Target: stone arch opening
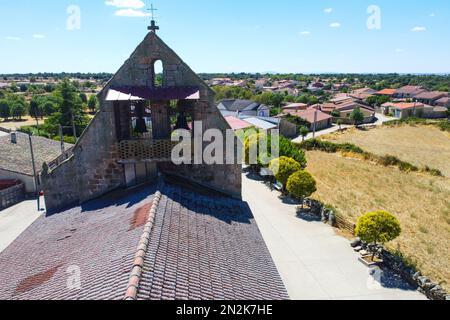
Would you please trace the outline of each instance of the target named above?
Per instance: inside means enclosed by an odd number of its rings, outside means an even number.
[[[158,59],[159,60],[155,60],[153,64],[153,86],[156,87],[162,87],[164,83],[164,65],[162,60]]]

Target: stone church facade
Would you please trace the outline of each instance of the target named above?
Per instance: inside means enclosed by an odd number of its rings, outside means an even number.
[[[174,143],[170,141],[173,130],[178,127],[190,130],[194,138],[201,135],[191,124],[197,121],[202,121],[203,132],[209,129],[219,129],[225,138],[228,125],[214,104],[214,93],[152,30],[119,70],[98,95],[100,103],[100,110],[83,133],[67,159],[42,174],[42,185],[45,195],[47,210],[52,211],[91,200],[117,188],[129,187],[143,182],[155,180],[158,174],[175,176],[237,198],[241,198],[241,163],[232,164],[196,165],[192,164],[176,165],[171,162],[170,155]],[[156,61],[161,61],[163,67],[162,78],[157,78],[155,67]],[[240,146],[239,141],[235,139],[235,150]]]

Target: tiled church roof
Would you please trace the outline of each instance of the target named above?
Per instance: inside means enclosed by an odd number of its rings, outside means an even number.
[[[150,187],[112,194],[79,207],[48,217],[41,217],[0,255],[0,299],[123,299],[127,298],[149,299],[288,299],[287,293],[252,215],[245,203],[218,196],[201,195],[195,192],[171,185],[164,185],[160,194]],[[81,288],[71,287],[78,269]]]

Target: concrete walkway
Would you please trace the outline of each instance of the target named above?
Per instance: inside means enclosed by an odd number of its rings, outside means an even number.
[[[22,202],[4,210],[0,211],[0,253],[4,250],[24,231],[45,211],[38,212],[37,207],[36,200],[29,200]],[[43,205],[43,200],[41,202]]]
[[[333,228],[321,222],[297,217],[297,205],[285,203],[279,198],[279,193],[271,190],[261,181],[249,179],[245,174],[243,180],[243,197],[248,203],[289,293],[291,299],[298,300],[364,299],[373,300],[392,300],[427,299],[423,295],[413,289],[397,277],[391,274],[378,272],[373,276],[369,274],[370,270],[357,260],[358,256],[350,246],[348,240],[336,234]]]

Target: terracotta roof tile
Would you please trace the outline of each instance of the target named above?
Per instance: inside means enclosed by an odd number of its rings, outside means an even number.
[[[153,299],[288,299],[287,293],[250,210],[245,203],[218,196],[202,194],[167,184],[159,194],[152,186],[109,196],[49,217],[41,217],[0,254],[0,299],[87,299],[121,300]],[[68,289],[67,285],[68,271],[71,266],[79,267],[81,288]],[[136,214],[141,218],[143,209],[149,211],[145,225],[141,222],[136,226]]]

